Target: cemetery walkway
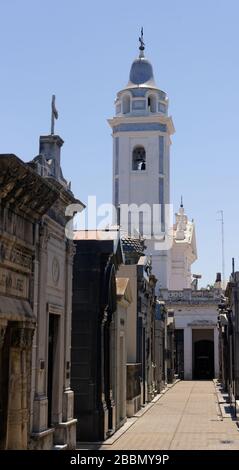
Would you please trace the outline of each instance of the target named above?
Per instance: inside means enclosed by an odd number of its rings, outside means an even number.
[[[143,415],[130,418],[125,426],[103,444],[100,448],[114,450],[230,450],[235,449],[239,450],[239,429],[236,423],[232,418],[230,412],[230,406],[226,403],[222,403],[225,399],[223,394],[218,394],[213,381],[180,381],[170,389],[153,404],[149,408]]]

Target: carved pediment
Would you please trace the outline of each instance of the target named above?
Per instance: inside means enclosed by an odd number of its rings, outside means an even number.
[[[0,197],[2,204],[11,204],[25,213],[30,215],[33,219],[38,219],[49,209],[59,196],[59,191],[53,185],[42,178],[27,165],[14,155],[0,155]]]

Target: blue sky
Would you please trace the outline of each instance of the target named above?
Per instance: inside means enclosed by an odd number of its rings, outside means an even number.
[[[38,153],[38,135],[50,133],[50,97],[55,92],[59,118],[56,124],[56,131],[65,141],[62,153],[62,165],[65,176],[72,181],[72,189],[81,200],[87,202],[88,195],[96,194],[99,203],[111,201],[112,179],[112,142],[111,133],[106,120],[114,114],[114,96],[127,82],[131,63],[137,55],[139,29],[144,25],[146,54],[153,64],[155,77],[159,88],[167,92],[170,100],[170,110],[176,130],[171,150],[171,195],[176,211],[183,193],[185,208],[189,216],[195,219],[198,249],[198,259],[192,270],[203,275],[202,285],[215,281],[215,273],[221,270],[221,247],[220,228],[217,211],[224,210],[226,275],[230,273],[232,255],[239,270],[238,243],[239,221],[238,213],[239,157],[239,64],[238,55],[239,33],[239,2],[235,0],[166,0],[154,0],[148,3],[140,0],[113,2],[104,0],[100,2],[75,0],[0,0],[0,12],[1,24],[0,33],[1,63],[0,86],[0,153],[14,153],[27,162]]]

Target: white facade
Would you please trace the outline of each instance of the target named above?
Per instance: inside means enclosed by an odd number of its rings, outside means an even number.
[[[154,79],[152,65],[144,56],[144,52],[141,47],[139,56],[131,65],[130,78],[127,86],[117,94],[116,103],[116,115],[108,121],[113,132],[113,202],[117,210],[117,223],[132,236],[135,228],[146,237],[147,254],[152,254],[153,272],[158,280],[158,287],[169,287],[170,265],[169,251],[155,249],[155,241],[154,234],[165,233],[165,204],[170,204],[170,163],[169,158],[171,141],[170,137],[174,132],[173,120],[168,115],[168,96],[156,86]],[[131,216],[122,205],[136,205],[130,208]],[[158,205],[155,209],[153,214],[153,205]]]
[[[162,298],[166,301],[167,307],[174,309],[175,323],[176,330],[182,331],[183,347],[182,369],[184,373],[182,377],[186,380],[201,378],[206,378],[218,377],[219,371],[218,331],[217,324],[218,313],[217,308],[220,299],[221,289],[214,289],[210,290],[204,289],[196,291],[189,289],[171,291],[165,290],[161,292]]]
[[[210,290],[205,289],[197,290],[197,278],[192,282],[191,266],[197,258],[197,252],[195,231],[195,227],[194,223],[189,221],[187,215],[185,214],[182,201],[176,217],[176,221],[174,225],[173,240],[173,246],[171,250],[171,273],[169,286],[169,290],[162,290],[161,295],[166,302],[167,306],[174,310],[176,334],[176,368],[179,375],[186,380],[199,379],[209,379],[213,377],[218,377],[219,371],[218,333],[217,322],[218,313],[217,308],[220,298],[221,290],[219,285]]]

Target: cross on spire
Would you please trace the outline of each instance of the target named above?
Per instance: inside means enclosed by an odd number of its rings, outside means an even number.
[[[58,119],[58,112],[55,105],[55,95],[52,95],[51,110],[51,135],[54,135],[54,129],[55,119]]]
[[[140,53],[140,57],[143,57],[144,56],[144,52],[145,46],[143,34],[143,27],[141,27],[141,36],[139,38],[140,45],[139,47]]]

